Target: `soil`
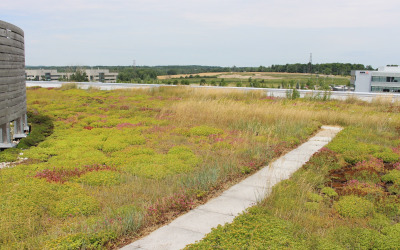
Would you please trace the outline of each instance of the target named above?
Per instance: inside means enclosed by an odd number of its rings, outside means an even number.
[[[223,78],[240,79],[250,79],[248,78],[257,79],[282,79],[284,78],[278,77],[274,77],[266,75],[257,74],[251,75],[246,75],[234,74],[230,74],[228,75],[219,75],[218,78]]]
[[[158,76],[157,78],[161,80],[166,79],[178,78],[183,77],[183,78],[188,77],[190,77],[190,75],[195,76],[195,75],[204,76],[217,76],[223,74],[229,74],[229,72],[210,72],[206,73],[190,74],[186,74],[170,75],[166,75]]]
[[[358,170],[355,170],[352,165],[348,165],[338,170],[331,170],[328,176],[329,181],[327,181],[326,185],[329,186],[335,190],[339,195],[343,195],[343,190],[350,180],[345,177],[348,176],[354,176],[355,174]],[[384,166],[385,172],[383,172],[377,173],[382,176],[383,175],[387,172],[394,169],[394,164],[389,163],[385,163]],[[377,185],[381,186],[385,191],[386,193],[387,191],[389,186],[393,184],[389,183],[381,182],[377,184]]]

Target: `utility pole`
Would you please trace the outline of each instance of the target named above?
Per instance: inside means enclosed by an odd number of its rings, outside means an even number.
[[[309,66],[309,72],[311,76],[312,73],[312,53],[310,53]]]

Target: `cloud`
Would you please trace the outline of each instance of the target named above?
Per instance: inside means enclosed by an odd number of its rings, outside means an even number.
[[[251,25],[261,27],[309,28],[352,27],[379,27],[384,26],[397,27],[400,23],[397,13],[400,8],[400,1],[355,0],[351,1],[347,0],[324,1],[318,0],[305,0],[301,1],[287,0],[285,1],[273,0],[267,1],[250,1],[245,3],[237,1],[229,5],[212,5],[210,0],[210,5],[215,10],[211,11],[206,8],[195,10],[185,13],[185,18],[202,23],[209,23],[224,26],[240,26]]]
[[[130,61],[134,58],[148,64],[161,64],[176,63],[242,65],[246,62],[260,64],[293,62],[308,57],[308,53],[320,54],[321,58],[333,59],[352,51],[358,51],[351,60],[356,61],[356,54],[363,60],[362,53],[368,50],[380,50],[383,54],[398,58],[400,53],[390,49],[390,54],[383,51],[393,47],[400,42],[400,36],[395,31],[400,25],[400,1],[396,0],[301,0],[161,0],[36,0],[0,0],[0,19],[10,22],[24,29],[26,38],[27,64],[60,64],[77,61],[89,64],[118,64],[123,61]],[[383,41],[386,34],[390,34],[391,38]]]
[[[141,22],[136,17],[147,19],[146,17],[152,17],[153,23],[163,18],[190,22],[196,25],[217,25],[217,27],[230,27],[251,25],[261,27],[295,27],[299,28],[342,27],[380,27],[385,26],[398,27],[400,20],[397,15],[400,8],[400,1],[390,0],[337,0],[333,1],[319,0],[232,0],[172,0],[168,1],[162,0],[80,0],[59,1],[41,0],[36,1],[26,0],[1,0],[0,5],[0,13],[14,11],[37,16],[37,18],[49,18],[65,20],[69,17],[81,20],[91,19],[91,21],[100,23],[104,25],[111,24],[117,24],[122,18],[134,22]]]

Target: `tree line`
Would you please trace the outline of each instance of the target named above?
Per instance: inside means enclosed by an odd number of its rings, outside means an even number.
[[[27,66],[26,69],[56,69],[60,72],[76,72],[80,69],[89,69],[93,68],[104,69],[109,69],[110,71],[119,73],[118,80],[122,82],[129,82],[137,80],[147,80],[156,79],[158,75],[194,74],[209,72],[271,72],[294,73],[307,73],[316,74],[339,75],[350,75],[352,70],[374,70],[370,65],[343,63],[306,64],[296,63],[297,64],[273,65],[269,66],[247,67],[230,67],[212,66],[190,65],[149,66],[138,66],[134,67],[130,66],[61,66]]]

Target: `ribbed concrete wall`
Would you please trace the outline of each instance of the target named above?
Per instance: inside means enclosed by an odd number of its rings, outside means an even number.
[[[8,143],[10,139],[4,138],[9,136],[9,123],[13,121],[15,130],[14,135],[23,134],[23,128],[26,127],[26,94],[25,71],[25,67],[24,34],[23,30],[12,24],[2,21],[0,21],[0,121],[1,137],[0,143]]]

